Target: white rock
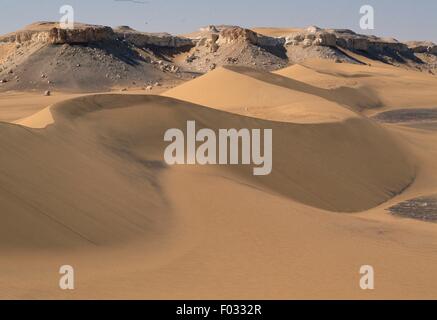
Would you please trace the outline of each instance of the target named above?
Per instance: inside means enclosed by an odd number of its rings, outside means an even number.
[[[321,29],[319,27],[315,26],[309,26],[306,31],[310,33],[316,33],[320,31]]]

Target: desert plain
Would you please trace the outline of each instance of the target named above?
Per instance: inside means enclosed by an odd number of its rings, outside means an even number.
[[[315,28],[300,29],[209,27],[193,34],[172,38],[168,35],[142,35],[154,44],[144,51],[118,40],[122,31],[125,41],[140,41],[127,26],[117,30],[118,42],[106,44],[107,39],[78,39],[69,34],[47,41],[46,34],[53,24],[34,24],[23,32],[3,38],[0,109],[0,299],[433,299],[437,298],[437,116],[437,79],[432,64],[415,65],[424,53],[410,45],[412,56],[392,60],[393,41],[377,40],[383,51],[342,46],[343,33]],[[204,128],[268,128],[273,130],[273,170],[269,176],[254,176],[249,166],[191,165],[168,166],[163,160],[165,131],[170,128],[185,128],[187,121],[194,121]],[[75,271],[75,290],[65,291],[59,289],[59,266],[72,265]],[[371,265],[375,271],[375,290],[362,290],[359,285],[362,265]],[[110,59],[107,75],[97,70],[104,59]],[[335,43],[316,43],[316,39],[329,42],[328,34],[338,37]],[[301,45],[298,35],[315,43]],[[186,39],[196,39],[191,46]]]

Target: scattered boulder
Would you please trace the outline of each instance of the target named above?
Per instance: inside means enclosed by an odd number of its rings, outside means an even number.
[[[311,39],[306,39],[302,42],[302,46],[304,47],[308,47],[312,46],[313,42],[313,40]]]
[[[175,66],[176,65],[171,65],[170,68],[170,72],[175,73],[179,72],[179,67]]]
[[[232,57],[228,57],[226,60],[227,63],[230,64],[234,64],[238,62],[238,58]]]
[[[316,33],[320,31],[322,29],[316,26],[309,26],[306,31],[309,33],[315,34]]]
[[[197,57],[194,53],[188,56],[187,57],[185,60],[187,63],[192,63],[196,58],[197,60]]]
[[[314,41],[316,38],[316,34],[314,33],[309,33],[305,35],[305,40],[309,40]]]
[[[44,96],[51,96],[51,91],[50,90],[46,90],[44,93]]]

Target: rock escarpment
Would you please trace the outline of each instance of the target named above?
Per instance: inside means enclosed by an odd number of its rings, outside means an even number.
[[[425,53],[437,55],[437,46],[435,43],[426,41],[413,41],[405,43],[411,50],[416,53]]]
[[[22,30],[0,37],[0,90],[37,90],[42,93],[47,91],[54,92],[58,90],[67,91],[93,92],[117,89],[124,90],[128,88],[152,88],[160,86],[164,83],[173,83],[193,76],[180,69],[164,57],[162,53],[166,50],[177,50],[186,45],[193,46],[192,40],[165,34],[147,34],[136,31],[127,27],[114,29],[103,26],[76,24],[74,30],[61,29],[57,23],[41,22],[29,26]]]
[[[91,25],[76,23],[74,29],[61,29],[58,24],[49,22],[41,22],[29,26],[22,30],[0,37],[0,43],[13,42],[21,44],[28,42],[35,42],[59,45],[66,44],[88,44],[97,43],[105,41],[125,41],[130,43],[139,47],[164,47],[177,48],[195,45],[191,39],[171,35],[167,33],[146,33],[137,31],[126,26],[119,27],[115,29],[105,26]]]
[[[437,74],[437,45],[430,42],[411,42],[403,43],[396,40],[358,34],[348,29],[324,29],[313,26],[303,29],[281,29],[268,33],[273,28],[260,28],[255,30],[229,25],[211,25],[187,36],[177,36],[166,33],[150,33],[137,31],[127,26],[114,28],[96,25],[75,23],[73,30],[67,30],[60,28],[59,24],[52,22],[38,22],[16,32],[0,36],[0,90],[49,90],[53,92],[57,90],[98,91],[116,88],[142,87],[150,88],[166,82],[190,79],[221,66],[232,65],[245,66],[265,71],[274,71],[295,63],[299,63],[312,58],[332,60],[336,62],[367,63],[372,59],[399,67]]]
[[[306,29],[292,34],[286,37],[286,45],[294,45],[307,47],[312,46],[335,46],[353,51],[373,52],[394,51],[405,53],[412,52],[408,45],[400,42],[394,39],[388,39],[371,36],[361,35],[346,29],[321,29],[317,27],[310,27]]]
[[[193,40],[183,37],[174,36],[170,34],[166,33],[151,33],[139,32],[129,28],[125,27],[119,27],[114,30],[117,37],[134,45],[140,47],[160,47],[173,48],[177,49],[191,46],[195,46]]]
[[[209,26],[201,29],[198,33],[191,35],[191,39],[195,42],[196,46],[189,51],[183,63],[183,67],[189,70],[200,72],[206,72],[217,67],[228,65],[242,65],[270,71],[284,67],[289,63],[285,51],[285,39],[273,37],[265,36],[248,29],[235,26]]]
[[[116,35],[110,27],[92,26],[85,26],[87,27],[70,30],[63,29],[55,27],[50,30],[48,37],[48,42],[52,44],[83,44],[94,43],[104,41],[110,41],[115,39]]]

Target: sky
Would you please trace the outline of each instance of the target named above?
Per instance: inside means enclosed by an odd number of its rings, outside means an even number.
[[[0,0],[0,34],[11,32],[37,21],[59,21],[61,15],[58,10],[64,5],[71,5],[74,9],[75,21],[112,26],[128,25],[137,30],[152,32],[169,32],[175,34],[181,34],[194,31],[203,26],[213,24],[227,24],[248,27],[268,26],[273,27],[306,27],[312,25],[334,28],[348,28],[360,33],[396,38],[401,41],[410,40],[431,40],[437,43],[437,0],[431,0],[270,0],[264,1],[254,0],[64,0]],[[360,7],[364,5],[374,6],[375,16],[375,30],[360,30]]]

